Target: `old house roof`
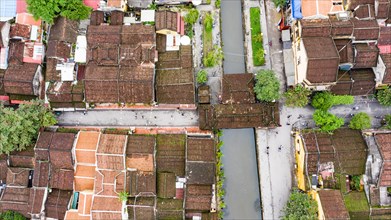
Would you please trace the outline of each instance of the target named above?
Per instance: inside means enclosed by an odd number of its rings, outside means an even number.
[[[381,27],[380,28],[380,33],[378,41],[378,45],[380,46],[381,45],[391,45],[391,26],[383,26]]]
[[[387,187],[391,186],[391,134],[385,133],[383,134],[376,134],[375,136],[375,140],[378,147],[383,160],[379,178],[378,186]]]
[[[301,31],[301,37],[329,37],[331,33],[331,25],[329,19],[302,19],[301,21],[300,19]]]
[[[194,79],[192,65],[192,51],[191,46],[181,46],[179,51],[159,52],[159,60],[156,66],[156,75],[157,97],[158,103],[177,104],[179,103],[184,104],[194,104],[195,100],[195,96]]]
[[[105,197],[93,195],[93,203],[91,209],[92,220],[93,219],[122,219],[121,211],[122,207],[122,204],[118,197]],[[109,204],[111,205],[106,205]]]
[[[49,177],[50,169],[50,165],[48,160],[44,161],[36,160],[35,163],[33,181],[33,186],[38,187],[48,187]]]
[[[57,64],[60,64],[61,61],[60,61],[55,58],[47,58],[46,65],[46,81],[53,81],[51,82],[61,81],[61,71],[56,69]]]
[[[32,148],[21,151],[15,151],[11,152],[9,156],[8,155],[9,166],[14,167],[35,168],[34,167],[34,151]]]
[[[208,211],[211,209],[212,193],[212,186],[210,185],[192,185],[188,184],[186,188],[186,194],[185,209],[187,210]]]
[[[84,86],[82,81],[75,84],[72,82],[56,82],[54,83],[50,83],[50,84],[46,92],[49,101],[52,102],[70,102],[68,103],[77,102],[82,102],[84,98],[83,89]]]
[[[306,168],[308,175],[317,174],[319,165],[324,163],[333,162],[335,172],[343,174],[358,175],[363,174],[365,170],[365,163],[367,155],[367,147],[360,131],[344,128],[342,128],[335,131],[333,135],[322,133],[317,133],[312,131],[302,134],[305,147],[306,161],[307,161]]]
[[[96,154],[97,160],[97,168],[100,169],[121,170],[125,169],[124,165],[125,161],[124,156],[126,145],[126,140],[127,136],[123,135],[101,134],[100,137],[98,146]]]
[[[104,23],[104,12],[102,11],[93,11],[90,16],[90,25],[101,25],[99,24]]]
[[[352,41],[349,39],[334,39],[334,42],[336,46],[340,59],[339,63],[353,63],[354,56],[353,51]]]
[[[35,153],[35,158],[38,160],[49,160],[49,150],[50,144],[52,140],[53,134],[52,132],[40,132],[34,149]]]
[[[355,96],[362,95],[366,95],[373,94],[374,92],[376,82],[375,81],[375,75],[372,69],[368,68],[369,69],[351,69],[350,72],[353,82],[351,93],[351,95]]]
[[[369,20],[359,20],[355,18],[352,18],[351,21],[353,22],[354,28],[353,35],[355,40],[377,40],[379,36],[379,26],[376,20],[375,19]]]
[[[161,198],[171,198],[175,197],[176,193],[176,186],[175,188],[176,181],[176,177],[174,173],[168,172],[158,172],[157,175],[157,196]]]
[[[29,179],[29,175],[30,169],[28,168],[10,167],[8,167],[7,176],[6,180],[7,186],[27,187],[28,185]]]
[[[118,10],[115,10],[111,12],[110,21],[110,25],[121,25],[123,24],[124,14],[123,12]]]
[[[353,24],[351,20],[340,20],[335,17],[330,17],[331,29],[331,35],[333,38],[344,37],[348,37],[352,36],[353,32]]]
[[[47,52],[46,54],[47,58],[52,58],[65,59],[69,58],[71,50],[71,46],[70,44],[63,41],[51,40],[48,43],[48,47]]]
[[[181,199],[168,199],[158,198],[157,201],[157,219],[182,219],[184,214],[183,205],[183,200]]]
[[[384,77],[383,78],[383,83],[391,83],[391,54],[381,54],[380,56],[385,65],[386,68]]]
[[[311,37],[307,38],[302,39],[308,58],[307,73],[306,79],[312,83],[320,83],[335,82],[337,75],[339,60],[339,55],[333,40],[331,37]]]
[[[166,135],[162,134],[157,136],[157,146],[156,160],[157,172],[173,172],[177,176],[185,176],[185,152],[186,136],[178,134]]]
[[[131,200],[128,206],[128,215],[134,217],[134,219],[156,219],[155,216],[155,202],[156,198],[154,197],[138,197],[134,199],[134,201]]]
[[[25,95],[35,95],[33,85],[33,83],[36,72],[39,65],[37,64],[28,63],[24,63],[21,65],[9,65],[9,66],[5,73],[4,78],[4,86],[6,93]]]
[[[53,136],[50,146],[49,155],[50,153],[50,160],[52,168],[53,169],[66,169],[73,170],[73,165],[74,163],[72,158],[72,154],[71,149],[72,151],[75,135],[71,133],[54,133]]]
[[[187,137],[187,160],[190,161],[207,161],[211,162],[215,161],[215,142],[213,139],[209,138]]]
[[[3,153],[3,156],[0,156],[0,180],[4,182],[6,182],[8,167],[7,163],[7,159],[5,155]]]
[[[255,103],[255,95],[253,89],[255,83],[253,74],[249,73],[250,74],[227,74],[223,76],[223,80],[222,91],[223,89],[222,98],[222,102],[225,104],[229,104],[236,103],[234,104],[247,103]]]
[[[357,6],[357,7],[354,11],[354,16],[358,19],[375,19],[375,8],[373,4],[364,4],[366,5],[361,5]]]
[[[370,4],[374,5],[375,0],[348,0],[347,2],[347,6],[348,10],[352,10],[352,11],[357,7],[360,5]]]
[[[215,163],[213,162],[197,162],[187,161],[186,165],[187,177],[187,183],[191,184],[195,184],[210,185],[214,183],[216,170],[215,169]]]
[[[320,205],[321,205],[323,210],[324,216],[327,219],[343,219],[347,220],[350,219],[349,213],[347,210],[341,193],[340,190],[319,190],[318,193],[320,201]]]
[[[180,21],[180,15],[176,12],[165,10],[163,11],[156,11],[155,14],[155,23],[156,29],[157,31],[165,29],[176,32],[181,28],[178,26]]]
[[[12,38],[21,38],[30,39],[31,29],[31,25],[29,25],[16,23],[11,26],[10,31],[9,37]]]
[[[26,217],[30,217],[28,214],[29,209],[28,204],[30,193],[30,188],[8,187],[6,187],[0,198],[0,211],[2,212],[10,210],[15,211],[20,213]]]
[[[126,175],[126,185],[127,183],[126,189],[129,193],[130,196],[136,196],[140,194],[138,193],[151,193],[156,194],[156,180],[158,178],[159,181],[159,174],[156,179],[156,175],[154,172],[146,172],[132,171],[128,171]]]
[[[265,103],[243,104],[221,105],[216,105],[212,106],[208,105],[199,105],[199,125],[201,129],[209,130],[223,128],[239,128],[262,127],[274,127],[279,126],[280,121],[279,117],[278,104],[277,102],[273,103]]]
[[[355,47],[355,53],[354,64],[355,62],[354,68],[368,68],[375,67],[377,66],[377,62],[379,51],[379,50],[376,45],[372,45],[363,43],[365,44],[355,44],[354,49]]]
[[[376,18],[379,19],[388,19],[390,14],[390,4],[391,4],[389,0],[378,0],[378,4]]]
[[[119,193],[125,190],[125,172],[123,171],[107,170],[97,170],[96,172],[94,188],[94,195],[96,195],[108,197],[118,197],[118,193]]]
[[[78,30],[79,22],[77,21],[68,19],[60,16],[55,20],[53,25],[51,26],[50,31],[49,40],[52,41],[56,40],[59,41],[64,41],[70,43],[75,43],[78,34]]]
[[[50,188],[54,188],[64,190],[73,190],[74,172],[72,168],[72,170],[62,169],[54,169],[56,170],[52,170],[51,174],[50,183]]]
[[[10,40],[9,47],[9,52],[8,59],[9,65],[14,64],[22,64],[23,62],[24,43],[18,40]]]
[[[155,143],[155,136],[149,136],[129,135],[128,140],[126,152],[126,164],[127,168],[135,168],[141,171],[150,172],[154,170],[154,156],[153,158]]]
[[[33,215],[36,214],[41,214],[42,210],[43,212],[44,201],[46,194],[46,190],[48,189],[37,188],[33,187],[35,188],[30,188],[29,202],[29,207],[28,212]]]
[[[61,190],[57,189],[52,189],[52,190],[48,195],[45,206],[46,216],[46,217],[51,218],[60,219],[64,219],[65,215],[65,213],[67,210],[68,204],[72,195],[72,191]]]
[[[89,25],[87,31],[87,41],[88,45],[94,45],[102,43],[119,44],[120,44],[121,40],[121,34],[120,36],[122,26],[116,25],[111,25],[97,26]]]

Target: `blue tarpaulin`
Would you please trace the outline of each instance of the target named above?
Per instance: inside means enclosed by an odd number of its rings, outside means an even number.
[[[301,9],[301,0],[293,0],[291,1],[292,7],[291,5],[292,9],[292,17],[296,19],[301,19],[303,17]]]

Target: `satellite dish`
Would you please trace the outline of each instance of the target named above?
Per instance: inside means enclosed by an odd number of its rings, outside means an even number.
[[[187,36],[185,35],[181,37],[180,41],[181,45],[190,45],[191,41],[191,39]]]

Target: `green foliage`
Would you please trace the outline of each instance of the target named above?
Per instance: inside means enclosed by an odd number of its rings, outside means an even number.
[[[204,28],[202,33],[203,40],[202,38],[203,44],[203,52],[206,56],[213,48],[213,36],[212,31],[207,31],[206,28]],[[206,20],[208,19],[204,19],[203,22],[204,27],[208,21]],[[209,12],[206,14],[210,16],[208,17],[211,17]]]
[[[358,191],[362,190],[360,188],[361,183],[360,185],[361,176],[359,175],[356,175],[352,176],[351,186],[352,190],[356,190]]]
[[[371,120],[370,116],[366,113],[365,112],[361,112],[355,115],[354,115],[350,122],[349,127],[352,129],[360,130],[363,129],[367,129],[371,127]]]
[[[206,32],[212,32],[213,26],[213,18],[211,14],[210,13],[206,13],[204,19],[204,28]]]
[[[377,93],[377,99],[381,105],[387,106],[391,106],[391,88],[389,87],[385,88],[387,89],[379,90]]]
[[[153,10],[157,10],[158,8],[158,7],[154,2],[148,5],[148,9]]]
[[[199,17],[199,11],[196,9],[190,9],[187,14],[184,18],[184,21],[188,24],[194,25],[198,19]]]
[[[334,95],[329,92],[317,92],[313,98],[311,103],[314,108],[319,109],[326,111],[330,108],[335,105],[348,104],[353,104],[354,102],[354,98],[353,96],[345,95]]]
[[[197,83],[202,84],[206,83],[208,79],[207,72],[204,70],[200,70],[197,74]]]
[[[220,8],[221,4],[221,0],[216,0],[215,2],[215,6],[216,8]]]
[[[256,83],[254,89],[255,94],[256,92],[256,97],[261,101],[271,102],[279,99],[280,97],[279,88],[280,90],[280,84],[275,74],[272,70],[262,70],[257,73],[256,78]]]
[[[74,20],[78,20],[87,19],[92,9],[89,7],[85,6],[81,0],[27,0],[27,6],[28,4],[27,10],[33,15],[36,20],[41,19],[51,24],[53,24],[55,18],[61,15],[70,19]]]
[[[281,7],[285,5],[286,4],[286,0],[273,0],[274,3],[276,8],[279,6]]]
[[[208,53],[203,59],[203,63],[205,67],[212,67],[216,65],[220,65],[224,56],[221,48],[216,45],[212,48],[214,49]]]
[[[26,220],[27,218],[23,216],[23,215],[19,213],[14,211],[9,210],[7,211],[6,211],[0,214],[0,219],[3,220]]]
[[[119,200],[122,202],[126,202],[128,200],[129,194],[125,191],[121,191],[118,196],[119,196]]]
[[[207,5],[208,4],[211,4],[211,0],[206,0]]]
[[[193,31],[193,25],[189,24],[186,24],[185,31],[186,35],[190,37],[188,38],[191,38],[192,39],[194,34]]]
[[[260,14],[260,8],[258,7],[252,7],[254,8],[250,8],[250,15],[251,33],[253,57],[253,61],[255,66],[261,66],[265,64],[264,50],[263,45],[263,35],[261,31]]]
[[[311,93],[312,92],[308,89],[299,84],[296,87],[288,89],[288,91],[284,93],[284,97],[286,98],[286,105],[292,107],[303,107],[307,105],[309,101],[309,96]]]
[[[344,122],[343,118],[340,118],[326,111],[320,110],[318,109],[317,111],[316,109],[313,115],[313,121],[314,119],[316,125],[319,126],[321,131],[324,132],[331,133],[335,130],[341,127],[344,123]]]
[[[284,212],[285,216],[282,218],[285,220],[289,220],[310,219],[314,219],[314,220],[318,218],[317,214],[318,210],[317,202],[308,195],[309,194],[299,192],[298,190],[293,190],[290,195],[288,202],[285,207]]]
[[[385,114],[385,119],[386,125],[385,123],[385,128],[390,129],[391,129],[391,114],[387,114],[386,116]]]
[[[4,108],[2,105],[0,108],[0,154],[3,153],[8,154],[14,150],[21,151],[32,145],[37,137],[40,128],[50,126],[56,124],[57,122],[53,114],[44,106],[43,101],[34,100],[27,104],[21,104],[17,110],[10,108]]]

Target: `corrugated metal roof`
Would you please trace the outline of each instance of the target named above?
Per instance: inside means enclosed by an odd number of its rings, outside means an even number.
[[[0,3],[0,21],[7,20],[8,20],[9,17],[15,17],[16,15],[16,8],[17,4],[16,0],[1,0]]]

